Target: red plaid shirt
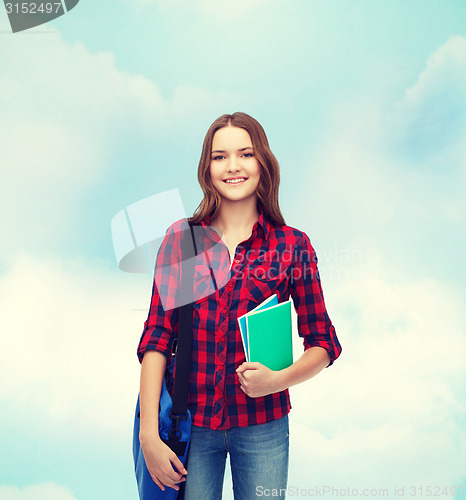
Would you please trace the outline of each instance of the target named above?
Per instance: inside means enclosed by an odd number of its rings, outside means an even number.
[[[242,391],[235,369],[246,360],[240,333],[237,318],[252,309],[272,294],[277,293],[279,302],[287,301],[291,295],[298,318],[298,333],[303,339],[304,351],[313,346],[325,347],[330,357],[329,367],[341,352],[341,347],[326,309],[317,266],[317,258],[308,236],[303,232],[286,225],[273,226],[260,208],[260,215],[249,238],[238,245],[230,271],[230,257],[228,249],[214,229],[209,227],[210,218],[202,221],[206,242],[201,253],[198,245],[193,286],[194,298],[192,357],[188,404],[194,425],[218,429],[225,429],[264,423],[281,417],[289,413],[291,406],[288,389],[261,397],[251,398]],[[150,308],[137,351],[140,363],[146,350],[156,350],[165,354],[170,362],[173,341],[178,332],[178,313],[179,263],[181,259],[181,237],[185,230],[190,231],[186,219],[180,219],[169,227],[157,255]]]

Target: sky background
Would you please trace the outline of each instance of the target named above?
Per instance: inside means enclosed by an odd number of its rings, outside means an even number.
[[[351,497],[364,498],[362,489],[388,490],[388,498],[423,498],[429,486],[443,498],[465,498],[466,469],[465,266],[466,98],[466,3],[462,0],[253,0],[202,0],[187,2],[180,0],[81,0],[73,10],[53,22],[12,35],[3,4],[0,8],[0,225],[2,238],[0,248],[0,500],[137,500],[132,458],[132,429],[141,369],[135,353],[150,301],[151,275],[122,273],[115,258],[110,227],[112,216],[133,202],[177,188],[188,216],[202,199],[196,173],[203,139],[210,124],[220,115],[242,110],[261,122],[281,169],[280,206],[287,224],[307,233],[317,253],[327,309],[343,347],[342,357],[316,377],[291,389],[289,488],[307,490],[324,486],[354,490]],[[224,499],[233,499],[229,463],[225,474]],[[304,350],[295,330],[295,358]]]

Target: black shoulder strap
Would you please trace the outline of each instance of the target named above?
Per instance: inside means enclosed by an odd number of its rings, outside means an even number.
[[[179,309],[179,322],[177,346],[175,362],[175,372],[172,413],[179,416],[187,416],[187,409],[189,386],[189,376],[191,365],[192,341],[193,315],[193,289],[195,256],[197,255],[197,250],[193,227],[194,224],[188,221],[190,231],[184,231],[182,239],[181,287],[181,305]]]

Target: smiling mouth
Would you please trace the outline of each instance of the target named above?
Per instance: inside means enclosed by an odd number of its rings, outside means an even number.
[[[244,183],[247,179],[248,178],[241,178],[241,179],[230,181],[224,180],[223,182],[229,185],[235,185]]]

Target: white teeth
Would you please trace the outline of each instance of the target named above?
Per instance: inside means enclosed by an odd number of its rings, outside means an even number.
[[[239,183],[245,181],[243,180],[247,180],[243,178],[242,179],[234,180],[226,180],[225,182],[233,184],[234,183]]]

